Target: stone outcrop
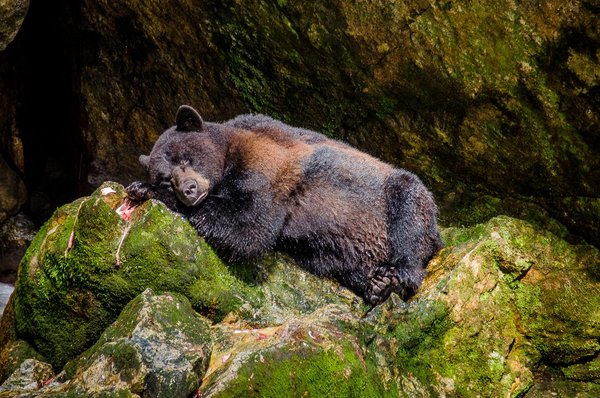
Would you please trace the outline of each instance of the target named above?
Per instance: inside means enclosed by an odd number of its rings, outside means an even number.
[[[555,235],[526,222],[503,216],[470,228],[448,228],[443,231],[446,248],[431,262],[425,282],[417,295],[406,304],[395,296],[370,312],[358,297],[333,282],[307,274],[282,255],[274,254],[256,264],[223,264],[187,222],[157,202],[148,201],[123,220],[116,211],[125,198],[122,185],[107,182],[91,195],[60,208],[37,235],[20,266],[16,291],[0,323],[0,380],[5,381],[0,396],[55,396],[58,392],[108,396],[281,396],[386,397],[484,396],[535,397],[573,392],[582,397],[595,397],[600,391],[599,355],[600,351],[600,253],[594,246],[569,244]],[[40,363],[50,364],[56,376],[35,376]]]
[[[13,40],[25,18],[29,5],[29,0],[0,0],[0,51],[4,50],[9,43]]]

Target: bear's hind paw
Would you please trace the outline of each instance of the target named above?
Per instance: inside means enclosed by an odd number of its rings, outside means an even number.
[[[392,292],[397,293],[403,301],[406,301],[416,293],[417,288],[407,276],[403,277],[402,272],[398,268],[387,265],[382,265],[372,269],[369,274],[368,279],[368,283],[364,295],[365,301],[373,307],[377,306],[387,300]]]

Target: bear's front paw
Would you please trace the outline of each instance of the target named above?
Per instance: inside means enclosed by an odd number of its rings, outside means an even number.
[[[139,203],[152,198],[152,194],[153,190],[152,186],[148,183],[139,181],[135,181],[129,185],[126,189],[127,197],[130,201],[135,203]]]

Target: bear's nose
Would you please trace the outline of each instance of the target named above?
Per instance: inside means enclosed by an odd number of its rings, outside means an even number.
[[[189,180],[183,184],[182,191],[186,197],[195,197],[196,194],[198,189],[197,183],[193,180]]]

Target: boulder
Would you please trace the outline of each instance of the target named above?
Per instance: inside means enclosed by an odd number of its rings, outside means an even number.
[[[48,392],[53,389],[65,391],[82,396],[123,393],[154,397],[187,397],[193,394],[199,386],[207,366],[211,353],[211,336],[208,322],[192,310],[189,300],[169,293],[155,294],[151,289],[147,289],[128,304],[114,323],[105,330],[96,344],[65,366],[65,378],[69,381],[61,385],[49,386]]]
[[[124,220],[117,212],[125,197],[123,186],[107,182],[91,195],[60,208],[40,230],[22,260],[15,292],[14,313],[16,332],[35,347],[54,367],[59,368],[94,343],[106,327],[114,321],[127,303],[147,288],[182,294],[188,298],[195,310],[214,321],[220,321],[226,316],[235,316],[257,325],[280,320],[289,315],[309,312],[327,303],[340,300],[337,285],[284,265],[280,257],[272,256],[257,267],[250,263],[229,267],[223,263],[185,219],[169,210],[160,202],[148,201],[134,211],[130,219]],[[311,292],[303,294],[303,287],[310,287]]]
[[[10,217],[16,214],[27,199],[27,193],[25,185],[17,173],[11,169],[0,153],[0,226]]]
[[[255,264],[224,264],[187,222],[158,202],[149,201],[135,209],[129,218],[117,211],[124,199],[123,186],[107,182],[92,195],[60,208],[37,235],[20,266],[16,290],[1,321],[0,376],[18,378],[25,360],[30,358],[51,364],[58,377],[30,392],[18,390],[11,381],[0,396],[54,396],[60,392],[105,396],[260,396],[457,397],[478,396],[539,397],[551,394],[596,397],[600,392],[600,253],[594,246],[570,244],[554,234],[525,221],[503,216],[472,227],[446,228],[442,232],[446,246],[431,262],[422,288],[407,304],[395,296],[370,311],[355,295],[334,282],[306,273],[283,255],[273,254]]]
[[[419,293],[402,311],[384,305],[372,317],[374,324],[373,345],[393,348],[388,354],[394,358],[389,365],[398,367],[401,383],[418,386],[433,396],[522,396],[540,381],[542,375],[552,374],[556,379],[566,381],[598,382],[597,362],[600,351],[600,253],[592,246],[570,245],[552,234],[534,227],[529,223],[506,217],[497,217],[484,224],[469,229],[459,228],[446,229],[443,234],[447,247],[430,265],[428,275]],[[589,386],[583,382],[581,391],[587,391]],[[573,389],[578,383],[571,383]]]
[[[250,282],[234,276],[205,243],[198,239],[196,231],[184,220],[159,203],[149,201],[136,210],[129,221],[123,220],[116,210],[124,200],[123,186],[108,183],[99,188],[93,195],[83,198],[63,207],[41,228],[22,260],[16,287],[14,308],[16,331],[33,345],[54,367],[58,368],[96,342],[103,330],[115,320],[125,305],[148,287],[161,291],[179,292],[188,296],[196,310],[218,320],[234,309],[242,307],[250,309],[260,302],[261,296]]]
[[[0,224],[0,283],[6,283],[14,285],[19,264],[27,248],[37,232],[37,229],[32,221],[21,212]]]

